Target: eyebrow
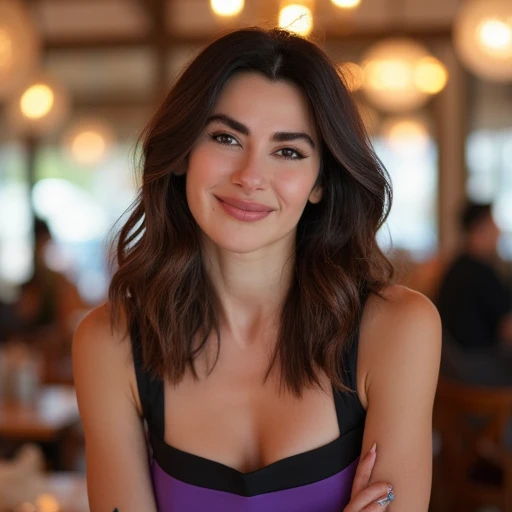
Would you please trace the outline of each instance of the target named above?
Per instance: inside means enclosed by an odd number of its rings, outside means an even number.
[[[250,129],[245,125],[224,114],[216,114],[209,117],[207,121],[207,125],[215,121],[223,123],[232,129],[246,136],[250,135]],[[297,140],[302,140],[309,144],[313,150],[316,146],[311,136],[304,132],[275,132],[272,137],[272,141],[277,142],[285,142]]]

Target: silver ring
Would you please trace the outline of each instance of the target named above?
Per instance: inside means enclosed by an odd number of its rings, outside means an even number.
[[[377,503],[381,506],[387,505],[387,504],[392,502],[395,498],[395,496],[392,491],[389,491],[386,497],[377,501]]]

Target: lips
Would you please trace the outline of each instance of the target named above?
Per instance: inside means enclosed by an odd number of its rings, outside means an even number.
[[[219,200],[227,204],[244,211],[251,212],[269,212],[273,211],[273,208],[267,206],[259,203],[240,200],[233,198],[218,196],[214,196]]]
[[[214,196],[217,200],[226,214],[238,221],[249,223],[262,220],[270,215],[274,210],[273,208],[259,203],[240,200],[235,198]]]

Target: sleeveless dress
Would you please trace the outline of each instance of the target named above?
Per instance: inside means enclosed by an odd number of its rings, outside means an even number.
[[[138,333],[136,327],[131,328],[132,348],[139,395],[147,428],[151,474],[158,512],[341,512],[349,502],[353,480],[362,447],[362,440],[366,413],[359,400],[356,392],[340,392],[333,388],[333,392],[337,418],[341,435],[333,441],[321,447],[284,458],[255,471],[244,473],[220,463],[178,449],[164,442],[164,388],[162,380],[155,380],[142,370],[142,362],[138,348]],[[352,390],[356,390],[356,376],[358,337],[356,332],[344,359],[346,382]]]

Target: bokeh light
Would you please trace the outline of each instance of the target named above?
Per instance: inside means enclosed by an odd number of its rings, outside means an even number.
[[[20,108],[23,115],[30,119],[39,119],[44,117],[50,113],[54,104],[54,98],[55,96],[51,88],[45,84],[34,84],[27,89],[22,95],[20,101]]]
[[[335,6],[346,9],[351,9],[355,8],[359,6],[361,2],[361,0],[331,0],[331,1]]]
[[[239,14],[243,10],[244,6],[244,0],[210,0],[211,9],[216,15],[229,17],[230,16],[235,16]]]
[[[313,25],[313,15],[311,9],[305,5],[295,4],[285,5],[280,11],[279,16],[279,27],[289,30],[303,36],[307,36],[312,31]]]

